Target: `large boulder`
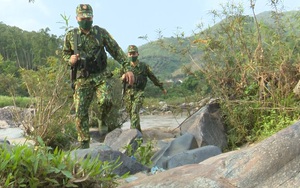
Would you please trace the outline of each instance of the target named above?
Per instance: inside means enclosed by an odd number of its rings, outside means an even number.
[[[119,188],[146,187],[166,188],[173,187],[183,187],[216,188],[232,188],[239,187],[243,188],[262,187],[276,187],[289,188],[300,187],[300,149],[299,145],[300,141],[300,122],[298,122],[259,143],[253,146],[239,150],[225,153],[210,158],[198,164],[185,165],[178,167],[150,176],[139,179],[127,184],[120,185]]]
[[[135,151],[137,151],[136,150],[138,146],[137,139],[142,139],[142,135],[141,132],[136,129],[133,129],[123,130],[119,128],[118,128],[107,134],[103,143],[110,147],[114,150],[119,151],[125,154],[131,153]],[[131,146],[130,148],[134,151],[127,151],[127,149],[130,144]]]
[[[74,161],[74,159],[78,160],[87,158],[89,156],[92,158],[97,158],[101,161],[106,161],[114,163],[114,162],[118,161],[120,164],[117,168],[113,170],[114,173],[121,176],[129,172],[129,174],[134,174],[143,171],[147,171],[151,170],[147,167],[143,165],[124,154],[119,151],[112,150],[111,148],[105,145],[97,145],[99,146],[89,148],[87,149],[82,149],[74,150],[71,152],[71,156]]]
[[[220,107],[218,102],[214,101],[209,103],[193,114],[183,122],[180,126],[181,135],[182,134],[189,133],[195,136],[197,142],[199,146],[200,147],[208,145],[213,145],[217,146],[222,149],[226,148],[227,144],[227,140],[223,123],[222,122],[220,112]]]

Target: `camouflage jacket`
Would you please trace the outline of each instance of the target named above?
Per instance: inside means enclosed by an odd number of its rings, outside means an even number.
[[[147,78],[148,78],[153,82],[155,86],[157,86],[162,90],[164,90],[163,83],[159,81],[159,79],[155,76],[150,67],[150,66],[143,62],[141,62],[139,61],[136,66],[130,66],[126,67],[126,71],[132,71],[134,75],[135,79],[134,85],[131,88],[129,85],[129,89],[143,90],[144,90],[147,84]]]
[[[63,51],[63,59],[70,65],[69,59],[74,53],[74,32],[78,31],[77,32],[78,39],[77,43],[79,54],[80,52],[80,57],[84,57],[86,61],[87,67],[89,71],[96,72],[101,72],[106,69],[107,59],[106,51],[117,61],[123,65],[125,61],[126,63],[127,57],[126,55],[109,33],[104,29],[98,26],[93,26],[91,30],[88,34],[84,34],[80,29],[73,29],[67,32],[64,42]]]

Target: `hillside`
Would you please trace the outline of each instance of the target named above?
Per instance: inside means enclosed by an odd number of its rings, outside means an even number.
[[[140,55],[140,59],[145,62],[152,66],[153,70],[156,74],[162,78],[167,79],[174,77],[183,76],[182,66],[191,67],[191,70],[197,70],[200,65],[199,62],[203,63],[201,61],[202,51],[195,47],[191,48],[192,44],[195,39],[195,36],[189,36],[184,38],[180,38],[180,42],[179,43],[178,38],[174,37],[160,39],[156,41],[148,43],[139,47]],[[272,27],[276,24],[273,12],[267,11],[256,15],[257,19],[261,27]],[[281,15],[284,22],[282,23],[290,23],[297,22],[296,15],[300,13],[299,11],[289,11],[285,12]],[[250,16],[245,16],[246,24],[248,28],[254,30],[255,25],[254,18]],[[220,25],[220,24],[226,21],[225,19],[208,29],[212,30],[216,30]],[[189,54],[182,55],[182,51],[187,49],[189,50]],[[169,51],[175,51],[175,54]],[[201,32],[198,35],[201,36]],[[299,32],[297,31],[291,31],[294,32]],[[191,60],[191,56],[192,58],[194,61]],[[202,33],[206,32],[204,30]],[[288,26],[285,27],[288,28]]]
[[[149,64],[152,68],[155,74],[164,79],[168,79],[180,76],[183,74],[181,68],[190,64],[190,60],[189,55],[190,53],[196,55],[202,53],[194,49],[189,49],[189,53],[187,53],[187,49],[190,48],[191,38],[193,37],[180,38],[180,43],[176,37],[166,38],[160,39],[156,41],[148,43],[139,47],[140,56],[140,60],[145,62]]]

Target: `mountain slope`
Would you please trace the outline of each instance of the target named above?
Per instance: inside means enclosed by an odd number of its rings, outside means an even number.
[[[139,47],[140,55],[140,60],[145,62],[149,64],[153,69],[154,73],[161,77],[165,79],[174,77],[183,74],[182,67],[184,66],[191,67],[191,70],[197,70],[200,65],[194,63],[198,62],[199,63],[203,52],[195,47],[191,48],[193,40],[195,40],[195,36],[188,36],[190,37],[181,38],[173,37],[160,39],[156,41],[148,43]],[[261,26],[268,27],[275,27],[276,21],[272,11],[267,11],[256,15],[257,19]],[[285,28],[290,28],[287,24],[298,22],[300,21],[295,18],[299,17],[300,11],[288,11],[281,14],[283,22],[286,26]],[[254,17],[249,16],[245,16],[246,24],[250,29],[255,27]],[[216,30],[220,25],[220,23],[227,21],[226,19],[209,28],[212,30]],[[189,53],[184,53],[182,52],[187,49],[189,49]],[[290,32],[296,32],[295,30]]]

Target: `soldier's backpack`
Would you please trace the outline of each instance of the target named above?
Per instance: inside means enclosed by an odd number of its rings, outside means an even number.
[[[98,49],[95,49],[94,55],[95,53],[95,59],[88,59],[86,63],[88,63],[88,65],[84,64],[83,68],[90,73],[92,73],[101,72],[105,70],[107,66],[107,55],[104,48],[104,42],[101,34],[103,29],[98,26],[96,24],[92,29],[95,33],[95,37],[98,41],[100,45]],[[77,45],[81,43],[80,36],[76,33],[78,32],[78,28],[75,28],[74,31],[74,46],[79,46]],[[77,40],[75,39],[76,37],[77,39]]]

